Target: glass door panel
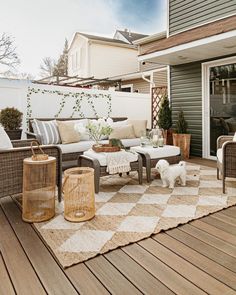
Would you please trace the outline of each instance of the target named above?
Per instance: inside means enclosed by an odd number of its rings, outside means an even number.
[[[233,135],[236,131],[236,63],[226,65],[211,67],[210,70],[210,135],[210,155],[215,157],[216,153],[216,144],[217,138],[221,135]]]

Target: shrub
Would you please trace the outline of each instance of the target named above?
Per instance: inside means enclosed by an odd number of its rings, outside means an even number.
[[[185,134],[187,133],[188,125],[187,121],[185,120],[183,111],[180,111],[178,115],[178,120],[176,124],[176,133],[181,134]]]
[[[13,107],[11,108],[7,107],[7,108],[1,110],[0,115],[0,122],[4,128],[4,129],[9,130],[15,130],[20,129],[20,128],[22,124],[22,118],[23,114],[17,109]]]
[[[158,120],[158,126],[163,129],[166,130],[170,129],[172,125],[172,113],[167,96],[165,96],[162,101],[161,106],[159,111]]]

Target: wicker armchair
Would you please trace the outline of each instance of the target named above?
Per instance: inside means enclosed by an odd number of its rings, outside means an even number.
[[[217,138],[217,179],[219,179],[219,172],[221,173],[223,185],[223,193],[225,193],[225,178],[227,177],[236,178],[236,142],[232,141],[233,137],[234,136],[228,136],[224,135]]]
[[[17,141],[12,141],[14,149],[6,150],[0,150],[0,168],[1,166],[0,173],[0,198],[11,195],[18,194],[22,192],[23,178],[23,159],[32,155],[30,146],[31,140],[21,140]],[[62,169],[61,151],[59,147],[53,146],[44,146],[43,149],[46,153],[57,158],[57,177],[56,181],[58,189],[58,200],[61,201],[62,187]],[[34,148],[37,149],[37,147]]]

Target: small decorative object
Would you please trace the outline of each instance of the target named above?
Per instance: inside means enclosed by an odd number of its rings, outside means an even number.
[[[170,106],[169,101],[167,96],[165,96],[162,101],[158,116],[158,126],[164,130],[164,132],[165,144],[169,144],[171,143],[168,136],[169,131],[172,125],[172,112]]]
[[[176,124],[176,133],[173,133],[173,144],[176,146],[180,147],[181,153],[184,159],[189,159],[190,147],[191,134],[188,134],[187,131],[188,125],[184,117],[184,115],[183,111],[180,111],[178,115],[178,120]]]
[[[21,138],[22,130],[20,128],[22,124],[22,118],[23,114],[17,109],[13,107],[11,108],[7,107],[7,108],[1,110],[0,115],[0,123],[4,128],[10,139],[13,140],[19,139]]]
[[[35,154],[32,147],[32,151],[33,157],[24,159],[23,166],[23,208],[22,217],[24,221],[29,222],[40,222],[48,220],[52,218],[55,214],[55,202],[56,180],[56,158],[45,155],[41,148],[41,154]]]
[[[151,138],[153,147],[156,148],[158,147],[159,133],[158,129],[153,129],[151,132]]]
[[[163,147],[164,145],[164,139],[161,135],[158,140],[158,145],[159,147]]]
[[[68,169],[64,172],[65,178],[63,186],[64,196],[64,216],[66,220],[73,222],[79,222],[91,219],[95,216],[95,205],[94,182],[94,169],[86,167],[80,167]]]
[[[149,141],[149,140],[147,136],[141,136],[140,139],[140,145],[143,147],[147,146],[147,144],[148,146],[150,142]]]
[[[86,127],[87,131],[90,136],[91,139],[95,141],[95,145],[100,145],[99,142],[101,139],[102,141],[102,137],[106,137],[108,138],[110,134],[111,134],[113,130],[110,125],[109,122],[109,117],[107,120],[103,118],[101,118],[97,120],[90,120]]]

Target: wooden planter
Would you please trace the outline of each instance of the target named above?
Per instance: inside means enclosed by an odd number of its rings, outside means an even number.
[[[7,134],[11,140],[17,140],[21,139],[22,129],[12,130],[6,130],[5,128],[5,130]]]
[[[189,159],[190,150],[190,146],[191,134],[181,134],[173,133],[173,145],[180,147],[182,157],[184,158],[182,159]]]
[[[164,130],[164,144],[167,145],[173,145],[173,136],[172,138],[173,130],[171,129],[167,129],[169,130]]]

